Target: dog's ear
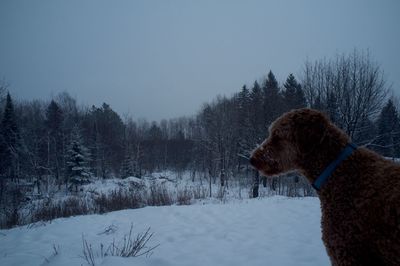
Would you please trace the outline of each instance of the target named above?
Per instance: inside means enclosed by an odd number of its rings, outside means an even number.
[[[308,153],[312,152],[317,149],[319,144],[321,144],[323,140],[326,133],[327,128],[329,121],[327,117],[323,113],[313,110],[305,109],[293,117],[293,124],[294,126],[293,131],[295,142],[297,143],[299,151],[302,153]]]

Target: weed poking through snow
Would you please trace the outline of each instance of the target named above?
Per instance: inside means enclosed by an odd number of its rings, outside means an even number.
[[[150,232],[150,226],[145,232],[139,233],[135,236],[133,234],[133,223],[131,225],[129,233],[124,235],[123,240],[119,242],[114,241],[105,248],[102,242],[100,245],[100,252],[95,252],[93,249],[91,244],[82,236],[83,254],[81,257],[86,261],[88,265],[92,266],[96,266],[96,258],[100,257],[103,258],[107,256],[133,257],[146,256],[151,256],[153,250],[159,246],[159,244],[152,246],[147,246],[148,243],[153,236],[153,233]]]

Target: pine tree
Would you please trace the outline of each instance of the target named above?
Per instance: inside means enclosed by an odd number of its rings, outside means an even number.
[[[250,117],[250,93],[246,85],[243,85],[242,89],[238,94],[238,103],[237,107],[238,109],[239,127],[240,129],[247,130],[250,125],[249,121]]]
[[[125,153],[125,157],[123,163],[122,161],[121,173],[121,177],[124,178],[130,177],[135,175],[133,158],[132,157],[130,152],[129,149],[126,149]]]
[[[285,90],[282,93],[283,98],[286,111],[288,111],[292,109],[296,109],[301,108],[306,106],[306,102],[303,90],[302,89],[301,84],[298,83],[293,74],[290,74],[287,79],[284,85]]]
[[[11,97],[9,93],[7,93],[5,111],[4,109],[3,118],[1,123],[0,136],[0,174],[6,177],[13,178],[17,178],[19,174],[20,164],[20,157],[22,153],[22,144],[19,131],[16,120],[13,103]]]
[[[361,125],[359,129],[355,133],[354,137],[352,139],[354,143],[363,144],[367,144],[374,140],[374,139],[377,135],[377,126],[374,122],[367,118],[365,118],[363,122],[359,124]]]
[[[91,131],[91,151],[94,156],[97,175],[100,175],[105,178],[112,174],[117,175],[121,168],[121,163],[124,158],[124,151],[123,147],[124,135],[124,125],[119,115],[107,104],[105,103],[99,108],[93,106],[88,116],[91,125],[89,131]]]
[[[264,119],[264,129],[266,130],[273,121],[281,114],[283,110],[282,105],[282,97],[280,93],[280,89],[277,81],[272,71],[269,71],[266,79],[264,82],[262,90],[264,95],[263,99]]]
[[[260,144],[264,140],[266,133],[264,126],[264,122],[263,103],[263,94],[260,86],[257,81],[255,81],[250,93],[250,117],[251,127],[246,129],[252,133],[251,140],[250,138],[252,149],[258,144]]]
[[[378,126],[378,135],[377,146],[376,150],[385,156],[392,157],[399,156],[400,148],[400,122],[397,110],[393,102],[390,98],[387,103],[383,108],[380,114],[377,122]]]
[[[240,139],[239,143],[241,152],[244,154],[253,149],[253,147],[249,147],[250,133],[249,129],[251,126],[250,120],[251,118],[251,111],[250,113],[251,104],[250,93],[246,85],[244,85],[238,95],[238,106],[237,104],[238,112],[238,135]]]
[[[61,173],[62,164],[63,142],[62,128],[63,118],[63,114],[60,108],[56,102],[53,99],[46,110],[46,118],[45,122],[47,129],[47,166],[55,173],[57,180]]]
[[[265,90],[269,90],[271,93],[278,94],[279,92],[279,88],[278,83],[275,77],[275,76],[271,70],[270,70],[268,74],[267,75],[267,79],[265,80],[264,87]]]
[[[75,126],[71,134],[71,141],[67,151],[67,159],[68,179],[66,183],[70,182],[73,187],[74,185],[77,192],[78,186],[89,182],[89,178],[93,175],[92,174],[88,166],[90,155],[88,149],[84,146],[83,141],[81,135],[77,126]]]
[[[6,101],[6,89],[7,85],[2,81],[0,81],[0,120],[3,116],[3,113],[4,105]]]
[[[46,120],[45,122],[47,127],[50,132],[50,134],[55,135],[59,133],[60,132],[63,120],[63,115],[62,111],[58,105],[53,99],[46,110]]]

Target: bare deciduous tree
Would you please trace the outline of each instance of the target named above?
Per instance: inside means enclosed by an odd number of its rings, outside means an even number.
[[[388,89],[386,85],[383,72],[378,64],[374,62],[368,52],[354,50],[353,53],[337,55],[332,59],[328,60],[320,60],[313,63],[308,61],[304,65],[302,84],[308,104],[312,107],[326,111],[328,115],[335,117],[335,123],[347,132],[352,138],[356,138],[361,128],[367,119],[374,119],[382,108],[382,104],[387,97]]]

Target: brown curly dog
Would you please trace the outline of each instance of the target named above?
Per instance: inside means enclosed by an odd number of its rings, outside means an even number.
[[[317,192],[321,201],[322,217],[322,238],[333,265],[400,265],[400,165],[389,160],[363,147],[359,147],[340,163],[327,180]],[[310,109],[299,109],[284,114],[271,125],[269,137],[253,152],[250,163],[262,173],[268,176],[275,175],[294,170],[299,170],[312,184],[330,164],[337,159],[350,141],[349,137],[341,130],[331,123],[321,112]]]

